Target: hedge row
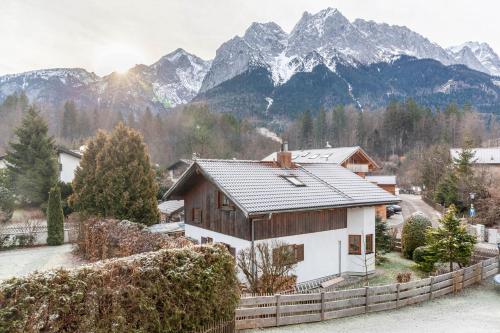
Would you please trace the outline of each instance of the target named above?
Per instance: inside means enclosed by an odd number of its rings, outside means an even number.
[[[73,270],[60,270],[33,274],[25,278],[14,278],[0,284],[0,332],[185,332],[198,329],[205,324],[220,320],[232,319],[239,298],[233,257],[221,245],[176,249],[169,249],[117,259],[108,260]]]
[[[90,218],[80,222],[79,232],[76,250],[78,254],[87,260],[94,261],[112,258],[129,256],[135,254],[170,248],[179,248],[192,244],[186,238],[173,238],[168,235],[150,232],[143,224],[136,223],[124,220]]]

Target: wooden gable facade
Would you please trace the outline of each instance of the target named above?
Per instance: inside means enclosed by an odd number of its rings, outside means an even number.
[[[205,178],[201,173],[192,176],[189,188],[181,195],[184,201],[185,217],[185,223],[190,225],[246,240],[252,240],[252,231],[254,240],[258,240],[303,234],[347,228],[347,208],[310,210],[293,212],[275,212],[259,216],[247,217],[243,211],[236,205],[214,184]]]

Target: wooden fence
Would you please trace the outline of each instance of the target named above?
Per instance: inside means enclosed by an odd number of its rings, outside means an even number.
[[[199,330],[191,332],[192,333],[234,333],[236,332],[235,327],[235,322],[236,321],[233,320],[229,321],[222,321],[210,324],[206,326]]]
[[[451,293],[455,293],[498,272],[498,257],[494,257],[471,266],[452,272],[415,281],[382,286],[372,286],[348,290],[315,293],[243,297],[236,311],[236,329],[247,329],[313,322],[356,315],[366,313],[398,308],[408,305],[418,303]]]

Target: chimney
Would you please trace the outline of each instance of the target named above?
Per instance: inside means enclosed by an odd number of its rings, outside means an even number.
[[[277,162],[279,166],[279,167],[289,169],[292,167],[292,156],[291,152],[288,151],[288,145],[287,141],[283,141],[281,148],[281,151],[277,153]]]

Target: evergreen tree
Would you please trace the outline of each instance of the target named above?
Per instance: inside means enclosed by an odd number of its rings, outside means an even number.
[[[325,109],[321,108],[318,115],[316,119],[315,133],[316,145],[319,149],[325,147],[326,143],[327,127],[326,114]]]
[[[155,174],[150,162],[146,147],[140,134],[136,131],[126,127],[121,123],[108,135],[100,133],[90,144],[75,175],[74,184],[74,192],[71,201],[76,209],[88,213],[130,220],[148,225],[156,223],[159,218],[156,197],[158,190],[158,186],[155,181]]]
[[[98,215],[104,211],[104,207],[99,205],[97,201],[97,197],[98,191],[102,191],[103,187],[102,180],[96,177],[97,167],[97,160],[98,154],[103,152],[106,144],[108,141],[108,135],[100,129],[95,136],[87,142],[86,148],[79,165],[75,171],[75,176],[72,183],[73,193],[69,199],[69,203],[75,210],[85,212],[92,215]]]
[[[333,109],[332,116],[332,137],[333,143],[332,141],[333,146],[341,146],[344,144],[345,130],[347,123],[347,116],[343,105],[339,105]]]
[[[64,108],[62,120],[61,136],[67,139],[72,140],[76,138],[78,133],[77,128],[78,127],[77,112],[75,104],[73,101],[68,101],[64,104]]]
[[[358,114],[357,124],[356,129],[356,137],[357,145],[361,146],[365,146],[366,136],[367,136],[364,119],[362,110]]]
[[[464,227],[460,225],[460,221],[456,216],[456,209],[452,204],[440,222],[440,227],[433,229],[428,229],[426,237],[428,250],[436,261],[444,263],[449,263],[449,267],[450,271],[453,271],[453,263],[457,263],[461,267],[462,267],[468,264],[473,253],[474,245],[476,241],[474,237],[468,234]]]
[[[64,243],[64,217],[62,208],[61,203],[61,195],[60,191],[59,186],[55,185],[50,191],[49,195],[49,199],[47,211],[47,232],[48,230],[47,244],[52,246],[56,245],[60,245]]]
[[[14,191],[19,198],[24,202],[31,205],[39,205],[47,201],[49,190],[56,184],[59,174],[57,155],[53,138],[48,135],[48,128],[46,123],[34,107],[30,107],[24,117],[20,126],[15,130],[16,140],[10,142],[10,147],[6,159],[9,173],[12,178]]]
[[[379,216],[377,216],[375,222],[375,255],[378,261],[380,259],[384,256],[383,255],[391,251],[392,245],[392,241],[388,226],[386,222],[383,222]]]
[[[305,111],[302,117],[301,128],[302,143],[301,143],[303,148],[311,148],[312,146],[313,123],[311,113],[308,109],[307,111]]]
[[[455,169],[459,176],[466,178],[467,177],[472,177],[473,173],[472,165],[475,160],[475,153],[472,147],[472,140],[466,140],[464,146],[458,156],[458,157],[454,158],[453,161],[455,165]]]
[[[448,170],[438,183],[434,195],[434,200],[439,203],[446,207],[456,203],[459,197],[458,190],[458,178],[453,170]]]

